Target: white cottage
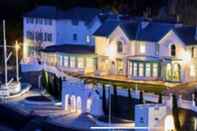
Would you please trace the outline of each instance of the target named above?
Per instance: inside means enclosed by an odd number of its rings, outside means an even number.
[[[134,80],[155,80],[173,82],[182,82],[197,81],[197,49],[196,28],[179,24],[174,24],[155,22],[144,21],[140,22],[129,22],[113,20],[109,20],[104,23],[95,33],[96,46],[95,52],[97,56],[98,62],[98,71],[100,75],[122,75]]]

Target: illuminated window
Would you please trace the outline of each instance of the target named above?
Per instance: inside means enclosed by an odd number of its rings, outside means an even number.
[[[94,66],[94,59],[92,58],[87,58],[86,61],[86,67],[89,68],[93,68]]]
[[[159,64],[155,63],[153,65],[153,77],[158,77],[158,65]]]
[[[118,53],[122,53],[123,51],[123,45],[119,40],[117,43],[117,51]]]
[[[144,76],[144,65],[145,64],[141,63],[139,65],[139,76],[142,77]]]
[[[59,65],[62,66],[63,66],[63,56],[59,56]]]
[[[70,57],[70,66],[71,68],[75,68],[75,57]]]
[[[133,76],[136,77],[137,75],[137,63],[134,63],[133,66]]]
[[[68,67],[69,63],[68,65],[69,60],[68,56],[64,56],[64,66],[67,67]]]
[[[129,75],[132,75],[132,62],[128,62],[128,66],[129,72],[128,70]]]
[[[146,48],[145,43],[140,43],[140,53],[144,54],[146,52]]]
[[[191,77],[195,77],[196,75],[196,70],[194,65],[191,65],[190,68],[190,75]]]
[[[171,50],[171,56],[176,56],[176,47],[173,43],[173,46],[172,44],[170,48]]]
[[[146,69],[145,74],[146,77],[150,77],[151,75],[151,64],[150,63],[146,63],[145,68]]]
[[[78,68],[84,68],[84,59],[81,57],[79,57],[78,60]]]

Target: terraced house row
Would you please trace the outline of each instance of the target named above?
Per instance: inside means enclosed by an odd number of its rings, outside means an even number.
[[[150,20],[140,19],[132,17],[128,18],[118,15],[106,10],[101,10],[93,8],[87,8],[77,7],[64,11],[61,10],[54,7],[44,6],[35,9],[25,14],[24,19],[24,50],[25,58],[29,63],[33,57],[48,65],[56,67],[64,71],[103,76],[113,75],[124,76],[132,80],[149,80],[173,82],[184,82],[197,81],[197,27],[184,25],[182,23],[170,22],[165,22]]]

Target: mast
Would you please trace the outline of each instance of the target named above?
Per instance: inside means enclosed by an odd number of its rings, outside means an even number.
[[[6,29],[5,20],[3,20],[3,36],[4,50],[4,64],[5,78],[5,86],[7,87],[8,78],[7,73],[7,51],[6,38]]]

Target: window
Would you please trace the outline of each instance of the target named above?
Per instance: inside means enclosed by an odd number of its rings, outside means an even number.
[[[151,75],[151,64],[150,63],[146,63],[145,66],[146,72],[145,70],[145,75],[146,77],[150,77]]]
[[[70,66],[71,68],[75,68],[75,57],[70,57]]]
[[[59,56],[59,65],[62,66],[63,66],[63,57],[61,56]]]
[[[133,66],[133,76],[136,77],[137,75],[137,63],[134,63]]]
[[[93,68],[94,66],[94,59],[92,58],[87,58],[86,61],[86,67],[89,68]]]
[[[142,77],[144,76],[144,65],[145,64],[141,63],[139,65],[139,76]]]
[[[37,17],[35,20],[35,24],[39,24],[39,19]]]
[[[132,62],[128,62],[128,70],[129,68],[128,74],[131,75],[132,75]]]
[[[48,33],[48,37],[47,41],[52,42],[52,34],[50,33]]]
[[[76,41],[77,41],[77,34],[75,34],[77,33],[73,34],[73,40]]]
[[[78,59],[78,68],[84,68],[84,58],[80,57]]]
[[[30,21],[28,17],[27,16],[26,21],[27,24],[31,22]]]
[[[47,25],[52,25],[52,20],[50,19],[44,19],[44,24]]]
[[[175,57],[176,55],[176,47],[173,43],[173,45],[171,45],[170,49],[171,47],[171,56]]]
[[[36,32],[36,36],[35,36],[37,41],[43,41],[43,33],[41,32]]]
[[[117,51],[118,53],[122,53],[123,51],[123,46],[122,42],[118,41],[117,44]]]
[[[30,31],[27,31],[26,34],[27,39],[34,40],[34,33]]]
[[[140,53],[143,54],[147,51],[146,50],[145,43],[141,42],[140,45]]]
[[[155,55],[157,55],[158,57],[159,53],[159,45],[160,44],[156,43],[155,48]]]
[[[89,43],[90,43],[90,36],[88,34],[86,37],[86,42]]]
[[[191,77],[195,77],[196,75],[196,70],[194,65],[191,65],[190,68],[190,75]]]
[[[50,33],[44,33],[44,41],[47,41],[52,42],[52,34]]]
[[[43,22],[41,18],[39,19],[38,20],[39,24],[42,24]]]
[[[69,57],[68,56],[64,56],[64,66],[67,67],[69,66]]]
[[[153,65],[153,77],[158,77],[158,65],[159,64],[155,63]]]
[[[50,25],[52,25],[52,20],[50,18],[48,21],[49,26]]]

